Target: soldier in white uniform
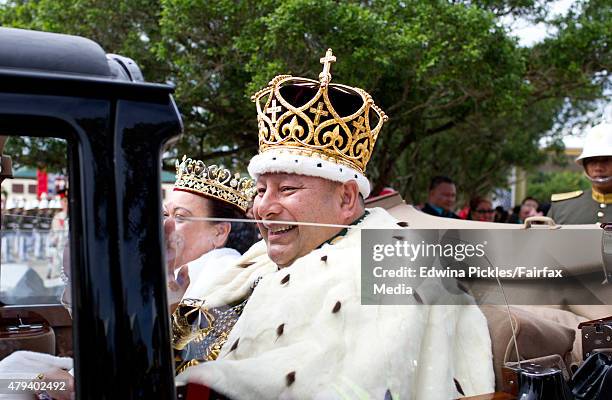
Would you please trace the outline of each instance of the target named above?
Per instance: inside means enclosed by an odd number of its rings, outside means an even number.
[[[585,174],[592,184],[591,189],[585,191],[579,190],[567,193],[555,194],[551,197],[552,205],[548,214],[557,224],[584,224],[612,222],[612,124],[605,121],[590,129],[586,137],[583,151],[575,161],[584,168]]]

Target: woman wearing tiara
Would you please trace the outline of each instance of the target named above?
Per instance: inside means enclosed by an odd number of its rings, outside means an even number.
[[[235,219],[244,219],[254,193],[254,182],[247,178],[242,178],[226,169],[213,165],[207,166],[201,161],[183,157],[182,163],[176,162],[176,182],[164,205],[163,214],[167,264],[169,305],[175,305],[184,298],[199,299],[215,279],[234,264],[244,250],[248,249],[256,240],[256,229],[252,224],[229,221]],[[225,221],[211,221],[203,218],[225,219]]]

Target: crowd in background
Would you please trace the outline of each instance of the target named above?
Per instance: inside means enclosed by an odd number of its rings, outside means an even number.
[[[502,206],[493,207],[493,201],[489,198],[485,196],[477,196],[473,197],[462,207],[457,207],[457,190],[455,182],[447,176],[435,176],[430,182],[427,202],[417,207],[427,214],[441,217],[471,220],[487,222],[510,223],[523,223],[527,218],[535,216],[546,216],[550,207],[550,203],[541,203],[536,199],[532,197],[525,197],[520,204],[509,210],[504,209]]]
[[[67,231],[67,192],[63,192],[52,199],[47,199],[44,195],[41,200],[27,200],[16,198],[2,199],[2,224],[1,263],[27,262],[49,260],[55,257]],[[457,190],[455,182],[446,176],[435,176],[430,182],[427,200],[424,204],[416,205],[421,211],[435,216],[488,222],[511,223],[522,223],[530,216],[546,215],[550,207],[549,203],[541,203],[533,197],[525,197],[521,204],[508,211],[501,206],[495,207],[491,198],[484,196],[474,196],[461,207],[457,205]],[[47,275],[55,275],[51,269]],[[51,261],[50,265],[58,264]]]

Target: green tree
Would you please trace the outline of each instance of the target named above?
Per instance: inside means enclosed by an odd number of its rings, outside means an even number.
[[[359,86],[369,91],[390,117],[379,138],[374,157],[367,169],[377,188],[391,184],[412,200],[422,200],[429,177],[439,173],[451,174],[468,195],[486,192],[495,186],[504,185],[510,168],[514,165],[531,168],[545,160],[545,154],[539,150],[539,141],[545,133],[589,109],[591,101],[602,96],[609,66],[609,28],[610,5],[586,3],[583,9],[580,4],[567,18],[551,21],[560,30],[556,36],[533,48],[521,48],[501,25],[497,17],[511,13],[542,19],[546,3],[528,1],[455,3],[410,1],[404,2],[307,0],[242,2],[222,1],[213,3],[181,0],[164,0],[161,24],[166,41],[160,46],[160,56],[175,60],[174,79],[179,83],[178,98],[185,114],[189,134],[183,143],[182,151],[201,149],[198,155],[204,157],[231,154],[234,160],[247,160],[255,150],[255,111],[248,97],[277,74],[285,73],[316,78],[321,68],[318,61],[327,47],[332,47],[339,60],[333,67],[334,81]],[[582,50],[574,54],[569,45],[560,44],[572,36],[581,37]],[[584,33],[593,12],[598,16],[599,25],[590,25],[591,36]],[[571,24],[574,28],[568,36],[562,28]],[[594,33],[600,34],[599,41],[588,41]],[[574,113],[563,113],[569,103]],[[228,144],[228,131],[232,136],[232,143]]]
[[[561,171],[559,172],[536,172],[528,176],[527,195],[535,198],[541,201],[546,202],[550,200],[552,194],[568,192],[576,190],[586,190],[590,188],[591,184],[586,178],[583,173],[574,171]]]
[[[110,1],[82,0],[74,4],[65,0],[9,0],[0,6],[1,24],[80,34],[98,40],[107,50],[134,57],[143,67],[148,80],[169,81],[177,85],[176,98],[185,122],[185,134],[169,157],[185,154],[211,161],[242,167],[258,148],[255,107],[248,98],[278,73],[316,78],[321,70],[319,59],[330,46],[339,60],[333,67],[333,81],[358,86],[368,91],[391,119],[383,128],[367,172],[377,188],[393,185],[412,201],[422,200],[430,176],[442,173],[452,176],[466,196],[488,192],[491,188],[504,185],[512,165],[531,170],[546,159],[546,153],[538,148],[542,136],[551,134],[557,151],[561,150],[558,131],[587,113],[610,85],[612,18],[612,5],[606,0],[578,1],[567,16],[547,20],[547,2],[527,0],[415,1],[250,0],[163,0],[159,2],[143,0]],[[548,23],[557,33],[531,48],[520,47],[499,19],[510,14]]]
[[[66,169],[68,164],[67,144],[65,140],[57,138],[18,136],[12,136],[6,143],[3,153],[11,156],[13,165],[13,169],[25,166],[41,169],[45,169],[49,172],[62,173],[67,173]]]

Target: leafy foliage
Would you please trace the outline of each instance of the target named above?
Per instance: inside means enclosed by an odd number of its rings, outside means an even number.
[[[333,81],[366,89],[391,118],[379,135],[377,147],[367,171],[377,189],[393,185],[412,201],[421,201],[430,176],[440,174],[451,175],[467,197],[505,185],[510,167],[517,166],[530,170],[546,159],[546,152],[538,148],[542,136],[553,135],[553,144],[559,149],[558,131],[589,111],[610,85],[612,18],[612,5],[606,0],[578,1],[567,16],[546,20],[548,5],[546,1],[525,0],[419,1],[349,0],[340,2],[329,0],[215,0],[127,0],[123,1],[9,0],[0,6],[0,24],[78,34],[100,41],[105,49],[132,57],[140,63],[148,80],[169,81],[177,85],[176,98],[184,119],[186,133],[169,157],[188,155],[206,160],[244,167],[257,148],[256,114],[249,96],[279,73],[316,78],[321,70],[319,59],[330,46],[339,60],[333,66]],[[557,33],[531,48],[520,47],[499,19],[509,15],[548,23]]]
[[[550,200],[552,194],[568,192],[576,190],[586,190],[590,188],[590,183],[583,173],[572,171],[562,171],[560,172],[538,172],[531,175],[528,180],[527,191],[527,195],[535,198],[541,201],[546,202]]]
[[[67,144],[65,140],[56,138],[43,137],[13,136],[5,143],[4,153],[11,156],[14,169],[24,166],[47,170],[47,172],[66,173],[66,167],[68,163],[67,154]]]

